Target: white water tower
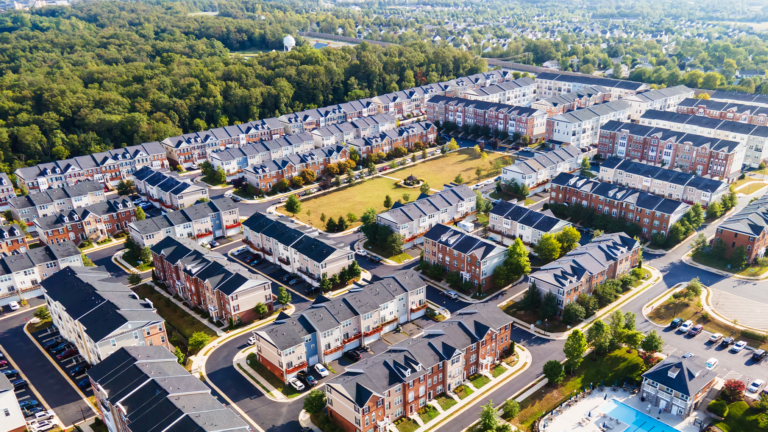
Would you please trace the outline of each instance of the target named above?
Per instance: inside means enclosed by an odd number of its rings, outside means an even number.
[[[289,51],[294,47],[295,47],[296,43],[295,39],[290,35],[288,35],[283,39],[284,47],[284,51]]]

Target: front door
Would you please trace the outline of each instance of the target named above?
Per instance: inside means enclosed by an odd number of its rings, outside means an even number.
[[[667,401],[663,399],[661,399],[660,402],[660,409],[665,410],[667,403]]]

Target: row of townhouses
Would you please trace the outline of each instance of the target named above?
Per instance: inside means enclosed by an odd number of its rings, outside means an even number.
[[[194,238],[199,244],[208,243],[216,238],[238,234],[241,229],[239,210],[234,201],[227,197],[222,197],[214,200],[194,205],[183,209],[140,221],[134,221],[128,225],[129,233],[136,242],[143,246],[153,246],[166,237],[185,238]]]
[[[151,248],[155,268],[154,275],[166,285],[171,292],[178,295],[191,304],[209,312],[212,318],[226,323],[231,319],[236,323],[248,323],[258,318],[253,309],[260,303],[265,304],[271,314],[274,308],[270,282],[260,276],[254,275],[237,264],[233,264],[222,255],[202,247],[195,241],[182,238],[166,237]]]
[[[492,303],[480,303],[468,307],[454,314],[453,318],[425,329],[421,336],[392,345],[382,353],[349,366],[344,373],[328,382],[325,388],[329,417],[343,432],[372,431],[384,431],[400,417],[412,416],[441,394],[452,391],[467,381],[473,374],[486,373],[508,353],[511,343],[512,319]]]
[[[461,93],[462,97],[467,99],[498,103],[519,106],[530,106],[536,99],[536,84],[534,79],[530,78],[520,78],[515,80],[490,85],[468,90]]]
[[[674,111],[679,104],[683,103],[683,101],[694,96],[694,90],[682,85],[640,93],[633,95],[626,96],[622,99],[633,107],[630,117],[633,120],[638,120],[647,110]]]
[[[147,432],[159,430],[166,432],[212,431],[219,432],[250,432],[251,428],[238,416],[213,396],[209,387],[178,364],[178,360],[168,349],[158,346],[127,346],[115,351],[110,357],[87,371],[95,399],[95,403],[99,416],[110,432]]]
[[[691,98],[687,98],[678,105],[676,110],[678,113],[709,117],[715,119],[733,121],[755,125],[765,126],[768,119],[768,106],[752,105],[721,101],[713,100],[706,100]]]
[[[316,149],[312,136],[307,133],[301,133],[271,140],[254,142],[238,147],[214,151],[209,154],[209,160],[215,169],[221,168],[226,172],[228,177],[233,177],[241,170],[249,166],[280,160],[290,156],[303,154]]]
[[[575,147],[587,147],[596,143],[600,132],[601,126],[612,120],[621,121],[628,121],[633,107],[623,100],[617,100],[565,113],[547,119],[545,139],[571,145]]]
[[[353,148],[363,157],[380,152],[386,153],[398,147],[404,147],[407,149],[413,149],[416,143],[429,144],[435,143],[437,138],[437,129],[435,125],[429,122],[421,122],[419,123],[413,123],[393,129],[382,132],[377,135],[373,135],[362,138],[356,138],[347,142],[349,148]]]
[[[20,253],[14,254],[0,258],[0,305],[5,305],[12,301],[17,301],[21,298],[29,298],[43,295],[39,283],[61,269],[71,266],[82,266],[81,253],[74,243],[69,242],[44,246]]]
[[[323,274],[329,278],[338,273],[354,261],[354,253],[347,248],[339,248],[334,241],[315,229],[292,223],[286,218],[260,212],[259,211],[243,222],[244,242],[250,251],[259,255],[289,272],[298,274],[311,285],[318,286]]]
[[[663,127],[621,122],[609,122],[601,128],[597,152],[603,158],[616,156],[663,167],[668,167],[709,178],[722,179],[729,182],[734,181],[741,169],[746,149],[746,145],[737,141],[673,130]]]
[[[532,103],[531,107],[540,110],[545,111],[550,118],[560,114],[577,109],[584,108],[611,101],[611,93],[609,89],[601,86],[588,86],[576,91],[542,99]]]
[[[591,242],[583,246],[579,246],[562,257],[544,266],[529,276],[529,284],[534,284],[543,295],[549,292],[556,294],[560,317],[565,306],[571,302],[575,302],[580,294],[592,294],[595,287],[609,279],[616,279],[622,275],[627,273],[638,264],[638,257],[641,245],[639,241],[635,240],[623,233],[613,233],[594,238]]]
[[[543,153],[536,153],[534,157],[525,159],[521,158],[516,159],[513,165],[502,168],[502,182],[505,184],[510,184],[514,182],[520,185],[525,185],[532,191],[540,186],[545,184],[562,172],[573,172],[581,168],[582,161],[585,155],[580,149],[572,146],[564,146],[556,150]]]
[[[718,240],[722,240],[726,247],[725,257],[729,258],[733,251],[741,245],[745,248],[749,262],[765,257],[766,246],[768,246],[768,194],[751,203],[744,208],[728,218],[718,226],[713,243]]]
[[[768,95],[765,95],[757,93],[748,93],[724,91],[717,90],[719,91],[707,92],[710,100],[733,103],[739,103],[753,105],[755,106],[768,107]]]
[[[453,224],[476,212],[476,193],[465,185],[452,186],[447,184],[443,190],[433,195],[421,194],[416,201],[404,204],[397,203],[388,211],[377,215],[377,224],[385,225],[402,236],[406,245],[422,242],[421,236],[437,224]]]
[[[53,274],[41,283],[49,312],[61,336],[75,346],[79,354],[84,360],[93,365],[97,364],[122,347],[141,346],[158,346],[170,349],[164,321],[149,300],[140,300],[137,294],[111,276],[104,267],[75,267],[69,266]]]
[[[177,210],[192,206],[199,200],[203,198],[208,199],[207,188],[200,186],[185,179],[181,179],[176,175],[166,172],[161,172],[148,167],[143,167],[134,174],[134,179],[135,185],[139,193],[143,195],[157,208],[161,208],[165,210]]]
[[[551,212],[541,212],[532,210],[523,206],[504,201],[501,201],[492,208],[489,215],[489,224],[488,228],[489,238],[505,245],[511,245],[518,237],[525,245],[535,245],[544,234],[553,234],[561,231],[566,227],[573,225],[569,222],[561,220],[551,215]]]
[[[4,414],[3,423],[4,431],[9,432],[23,432],[27,431],[27,425],[24,414],[21,409],[17,395],[16,395],[14,386],[5,374],[0,374],[0,410]]]
[[[718,201],[730,191],[727,183],[717,180],[702,177],[675,169],[667,169],[655,166],[617,157],[610,157],[600,164],[599,179],[604,182],[612,183],[624,186],[692,204],[698,203],[707,208],[713,202]]]
[[[63,210],[53,215],[36,218],[33,223],[41,242],[49,245],[67,241],[75,242],[79,244],[82,240],[89,239],[97,241],[127,230],[128,226],[137,220],[135,206],[128,197],[121,197],[70,210]]]
[[[427,307],[426,284],[414,270],[402,270],[363,287],[356,286],[343,295],[331,298],[320,295],[309,308],[291,316],[281,312],[273,324],[254,331],[257,360],[268,369],[286,382],[300,371],[318,363],[327,363],[339,358],[348,350],[369,344],[381,338],[382,334],[392,331],[402,323],[406,323],[424,315]]]
[[[736,169],[740,169],[742,165],[755,168],[763,161],[768,161],[768,126],[761,126],[732,121],[716,119],[701,116],[664,111],[649,110],[638,120],[641,125],[670,129],[674,131],[701,135],[713,138],[735,141],[744,146],[743,155],[740,159]]]
[[[459,126],[468,125],[489,126],[492,130],[505,131],[510,134],[517,133],[531,137],[544,135],[547,116],[546,112],[531,108],[445,96],[434,96],[426,103],[427,117],[428,121],[434,121],[453,123]]]
[[[638,224],[642,229],[642,237],[649,239],[653,234],[660,232],[666,235],[672,225],[683,217],[691,206],[680,201],[658,196],[617,185],[602,182],[577,175],[562,173],[552,180],[552,186],[550,190],[550,203],[573,205],[578,204],[592,209],[596,212]]]
[[[250,184],[268,190],[282,179],[290,180],[304,170],[312,170],[318,177],[328,165],[347,160],[349,155],[348,149],[340,145],[313,149],[305,153],[287,156],[282,158],[261,162],[257,162],[246,154],[239,152],[243,149],[226,150],[212,159],[216,168],[222,167],[225,172],[228,181],[237,178],[245,178]]]
[[[507,249],[495,243],[448,225],[438,224],[424,234],[424,260],[431,264],[441,264],[448,272],[458,272],[464,281],[470,282],[484,291],[493,288],[492,276],[497,266],[501,265],[506,257]]]
[[[16,197],[15,190],[13,185],[6,173],[0,173],[0,211],[4,211],[9,209],[9,201],[15,197]]]
[[[52,215],[65,210],[70,210],[106,201],[105,194],[101,185],[96,182],[88,180],[76,184],[29,193],[27,196],[21,196],[10,199],[8,204],[15,220],[21,221],[30,225],[34,219]]]
[[[336,124],[322,128],[313,130],[311,134],[316,147],[323,147],[331,145],[342,145],[356,138],[358,139],[370,136],[376,136],[383,132],[397,128],[397,119],[393,116],[389,114],[378,114],[369,117],[365,117],[354,120],[350,122]]]
[[[17,224],[11,224],[0,227],[0,255],[4,256],[26,252],[28,249],[26,234]]]
[[[597,77],[586,75],[547,73],[542,73],[536,76],[537,94],[539,99],[575,92],[591,86],[600,86],[609,89],[611,93],[611,100],[615,100],[649,90],[651,89],[647,84],[631,81]]]

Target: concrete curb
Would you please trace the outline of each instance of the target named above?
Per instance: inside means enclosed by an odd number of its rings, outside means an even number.
[[[255,387],[259,388],[264,393],[267,398],[279,403],[289,403],[294,399],[289,399],[275,388],[268,382],[262,379],[260,375],[247,364],[247,355],[253,351],[254,347],[250,347],[245,350],[238,352],[233,359],[233,364],[238,372]],[[265,387],[267,391],[263,391]]]
[[[693,261],[692,256],[687,254],[682,258],[682,262],[690,266],[708,271],[722,276],[748,281],[759,281],[768,279],[768,272],[764,273],[764,275],[759,277],[746,276],[738,275],[734,273],[730,273],[725,271],[716,269],[702,264],[697,263]]]
[[[112,257],[111,260],[129,274],[135,274],[133,273],[139,274],[146,273],[152,271],[152,269],[141,271],[137,270],[136,268],[132,266],[122,259],[122,255],[128,250],[124,249],[116,252]]]
[[[105,249],[116,246],[117,245],[125,243],[127,239],[127,236],[123,238],[118,240],[114,240],[110,243],[83,250],[80,250],[81,253],[85,254]]]

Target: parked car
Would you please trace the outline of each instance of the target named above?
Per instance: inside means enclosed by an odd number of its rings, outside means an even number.
[[[726,347],[733,344],[735,341],[736,340],[732,337],[727,337],[723,339],[720,344],[722,346],[726,346]]]
[[[357,351],[355,350],[351,350],[346,353],[354,362],[358,361],[362,359],[362,355]]]
[[[743,341],[737,341],[736,344],[731,347],[731,351],[735,352],[739,352],[743,350],[747,345],[747,342]]]
[[[692,336],[696,336],[701,333],[703,329],[703,325],[696,325],[687,333]]]
[[[670,327],[675,328],[679,327],[683,324],[683,320],[680,318],[674,318],[670,324]]]
[[[2,373],[7,377],[12,376],[16,376],[20,373],[16,370],[14,369],[8,369],[0,371],[0,373]]]
[[[50,350],[54,354],[59,354],[69,349],[73,348],[72,344],[68,343],[70,342],[66,342]]]
[[[318,383],[315,379],[310,373],[305,370],[297,372],[297,377],[305,384],[310,387],[314,387]]]
[[[6,360],[0,359],[0,367],[3,367],[8,365],[8,361]]]
[[[357,250],[356,253],[364,257],[368,255],[368,253],[364,250]]]
[[[8,305],[9,305],[9,308],[13,311],[21,309],[19,303],[15,301],[11,301]]]
[[[689,352],[685,354],[681,357],[684,359],[690,358],[694,356],[696,354]]]
[[[715,358],[711,358],[706,362],[706,366],[708,369],[712,369],[717,366],[718,362],[719,361]]]
[[[693,322],[690,320],[686,320],[677,330],[683,333],[688,333],[693,326]]]
[[[380,167],[379,172],[383,172],[389,170],[389,168],[390,167],[386,166],[381,168]]]
[[[29,384],[26,380],[22,379],[19,379],[12,382],[13,387],[14,385],[14,390],[18,390],[21,389],[26,388],[30,385]]]
[[[87,371],[91,367],[87,363],[83,363],[74,367],[69,373],[71,376],[76,377],[81,375]]]
[[[768,352],[765,350],[761,349],[756,351],[752,354],[752,359],[756,361],[761,361],[767,357],[768,357]]]
[[[78,388],[82,389],[86,389],[90,387],[91,385],[90,379],[89,378],[85,378],[77,383]]]
[[[58,426],[52,421],[50,420],[45,420],[43,421],[39,421],[31,425],[31,431],[34,432],[41,432],[50,430]]]
[[[452,291],[443,291],[443,293],[442,294],[454,300],[456,300],[458,299],[458,295],[456,292]]]
[[[44,410],[35,413],[35,420],[39,421],[44,420],[52,419],[54,416],[54,412],[51,410],[47,410],[47,411],[43,409]]]
[[[60,354],[57,355],[56,358],[61,361],[69,358],[73,357],[78,354],[77,350],[72,348],[64,351]]]
[[[254,345],[256,340],[255,341],[255,336],[251,336],[248,340],[248,342],[247,340],[248,345]]]
[[[329,376],[329,372],[322,364],[318,363],[314,365],[314,367],[316,371],[321,377],[325,377]]]
[[[25,400],[18,403],[22,410],[23,409],[31,408],[38,405],[39,404],[37,400]]]
[[[221,245],[216,241],[215,240],[211,240],[209,244],[210,244],[211,247],[217,247]]]
[[[23,413],[25,418],[31,417],[35,417],[32,421],[33,421],[43,420],[36,417],[39,414],[46,415],[47,415],[47,412],[44,407],[40,406],[36,406],[27,409],[23,409]]]
[[[714,344],[720,341],[723,337],[723,335],[719,333],[714,333],[716,334],[711,335],[709,339],[709,342]]]
[[[197,164],[193,164],[189,167],[194,170],[200,169],[199,168],[199,166]]]
[[[319,287],[312,286],[310,285],[309,287],[304,290],[304,291],[306,295],[310,295],[314,293],[315,291],[319,290]]]
[[[291,279],[288,283],[290,284],[288,285],[294,285],[298,283],[299,281],[299,279],[297,278],[293,278],[295,279]]]
[[[747,386],[747,391],[751,393],[757,393],[762,389],[765,384],[765,381],[760,379],[755,379],[757,380],[752,381],[748,387]]]
[[[282,278],[283,281],[286,282],[292,278],[293,276],[293,274],[289,273],[285,275]]]
[[[293,387],[298,391],[301,391],[305,389],[305,387],[299,380],[295,378],[291,378],[290,380],[289,378],[289,384]]]

